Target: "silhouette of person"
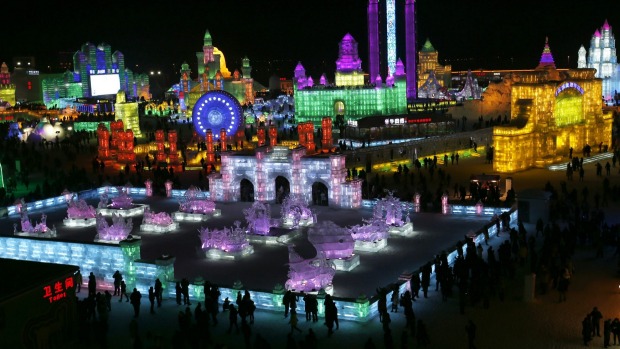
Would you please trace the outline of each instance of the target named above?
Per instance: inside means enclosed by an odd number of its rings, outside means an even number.
[[[122,302],[124,295],[126,298],[126,302],[129,302],[130,300],[128,295],[127,294],[127,288],[126,284],[124,280],[121,280],[121,290],[119,302]]]
[[[130,301],[134,309],[134,317],[138,317],[139,316],[141,300],[141,293],[136,289],[138,288],[134,288],[133,292],[132,292],[130,297]]]
[[[96,295],[96,278],[93,272],[90,272],[89,277],[88,285],[89,295]]]
[[[154,308],[156,296],[155,293],[154,288],[151,286],[149,289],[149,293],[148,295],[150,303],[150,313],[153,314],[155,313]]]

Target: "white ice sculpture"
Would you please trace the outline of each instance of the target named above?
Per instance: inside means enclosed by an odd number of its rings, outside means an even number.
[[[107,221],[102,214],[98,214],[96,223],[97,233],[98,233],[94,241],[105,242],[118,242],[127,238],[131,231],[133,227],[133,223],[131,218],[125,219],[118,215],[112,215],[112,225],[109,225]]]
[[[332,286],[332,281],[336,271],[334,264],[323,256],[313,259],[303,259],[294,249],[294,245],[288,245],[289,255],[289,266],[288,279],[285,284],[285,288],[289,290],[309,292],[315,292],[321,289],[330,289]]]
[[[330,221],[324,221],[308,229],[308,239],[313,245],[317,251],[317,255],[321,255],[329,259],[342,259],[351,257],[353,254],[354,246],[355,242],[348,229],[341,227]]]
[[[281,214],[282,224],[287,227],[295,228],[311,225],[314,221],[313,212],[309,209],[307,204],[301,197],[294,195],[289,195],[284,200],[281,207]]]
[[[250,234],[261,235],[265,236],[269,235],[271,227],[275,226],[271,220],[270,205],[259,201],[255,201],[252,206],[248,208],[243,210],[248,226],[248,231]]]

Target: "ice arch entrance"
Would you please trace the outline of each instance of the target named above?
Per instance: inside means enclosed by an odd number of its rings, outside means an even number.
[[[253,202],[254,200],[254,186],[250,180],[246,179],[242,179],[240,182],[240,201],[245,202]]]
[[[324,206],[328,206],[328,200],[329,196],[328,189],[326,185],[320,182],[314,182],[312,186],[312,192],[313,204],[315,205]]]
[[[275,179],[276,204],[281,204],[285,198],[289,195],[290,191],[290,183],[288,179],[282,176],[278,176]]]

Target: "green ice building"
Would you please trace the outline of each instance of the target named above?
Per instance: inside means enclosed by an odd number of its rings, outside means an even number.
[[[386,78],[384,83],[379,75],[370,83],[364,83],[364,73],[361,69],[361,61],[358,55],[357,43],[350,34],[346,34],[340,43],[339,57],[336,63],[335,84],[328,84],[324,75],[320,77],[319,83],[315,84],[312,78],[307,75],[300,61],[296,67],[294,74],[294,86],[295,118],[297,122],[312,121],[315,125],[320,126],[322,118],[327,117],[334,118],[338,115],[343,115],[346,121],[356,121],[364,117],[380,115],[401,115],[407,113],[406,80],[403,62],[398,60],[394,75]]]

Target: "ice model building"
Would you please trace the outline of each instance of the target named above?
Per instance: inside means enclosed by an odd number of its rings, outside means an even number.
[[[212,216],[218,216],[222,213],[220,210],[215,208],[215,202],[208,198],[209,197],[198,188],[192,185],[179,200],[179,211],[173,213],[174,220],[179,221],[202,221],[207,219]]]
[[[146,232],[163,233],[172,231],[178,229],[178,223],[174,222],[170,214],[163,212],[155,213],[146,208],[144,212],[144,215],[140,230]]]
[[[422,48],[418,54],[418,60],[419,64],[417,68],[418,88],[421,88],[423,84],[428,81],[430,74],[433,73],[435,81],[442,87],[449,88],[451,85],[451,72],[452,70],[451,65],[447,65],[443,66],[438,63],[438,51],[433,46],[429,39],[427,39]],[[418,97],[420,98],[419,91],[418,90]]]
[[[66,226],[75,227],[85,227],[92,226],[96,224],[96,210],[92,205],[88,205],[85,200],[82,199],[78,200],[68,200],[67,217],[63,221]]]
[[[288,279],[285,284],[285,289],[297,292],[317,292],[322,289],[331,295],[333,292],[332,282],[336,271],[336,268],[332,261],[320,256],[312,259],[304,259],[296,252],[293,245],[288,245],[289,255],[289,266]]]
[[[539,65],[534,71],[512,73],[511,98],[511,108],[509,124],[493,127],[493,143],[494,149],[493,170],[502,173],[511,173],[535,167],[542,168],[562,161],[572,147],[577,153],[589,144],[593,149],[611,147],[613,115],[611,111],[603,111],[602,88],[602,80],[596,77],[596,70],[591,68],[557,70],[547,41]]]
[[[308,239],[317,251],[317,256],[320,256],[332,260],[337,270],[349,271],[356,267],[360,262],[359,256],[353,253],[355,242],[348,229],[341,227],[330,221],[324,221],[315,225],[308,230]]]
[[[373,212],[373,216],[369,219],[364,219],[364,224],[360,225],[356,225],[349,228],[349,231],[352,237],[355,241],[355,251],[375,252],[387,246],[387,240],[390,234],[388,225],[386,224],[386,220],[382,217],[382,213],[376,209]]]
[[[42,237],[52,238],[57,236],[55,227],[51,229],[47,226],[47,216],[44,214],[41,215],[41,220],[33,225],[28,215],[26,210],[22,208],[22,212],[20,214],[20,221],[21,231],[18,231],[17,227],[17,223],[14,224],[14,234],[17,236]]]
[[[110,225],[102,214],[98,214],[96,223],[97,233],[95,238],[95,242],[114,243],[118,243],[122,240],[127,239],[133,227],[133,223],[131,218],[126,219],[119,215],[112,215],[112,224]]]
[[[348,32],[339,43],[339,56],[336,62],[335,85],[314,85],[312,77],[306,75],[306,71],[300,61],[295,69],[293,81],[294,87],[295,117],[298,122],[312,122],[319,127],[323,118],[344,115],[345,120],[358,120],[367,116],[382,115],[401,115],[407,113],[406,79],[403,63],[399,60],[392,68],[391,75],[385,79],[387,83],[383,84],[381,78],[377,79],[378,75],[371,77],[371,84],[364,84],[364,73],[361,69],[361,60],[358,55],[358,44]],[[376,64],[373,60],[372,72],[376,69]],[[400,63],[400,68],[396,67]]]
[[[206,253],[206,257],[212,259],[237,259],[250,254],[254,252],[253,248],[249,243],[244,229],[240,227],[240,222],[235,220],[233,228],[211,229],[202,226],[199,230],[199,234],[201,242],[201,247]]]
[[[266,202],[276,200],[277,193],[276,180],[288,181],[290,188],[290,195],[299,195],[306,204],[316,202],[316,197],[322,193],[326,199],[324,203],[330,206],[345,208],[361,208],[361,180],[346,181],[346,154],[334,154],[308,155],[305,147],[299,147],[292,150],[284,146],[267,146],[257,148],[254,154],[231,152],[222,152],[220,172],[209,175],[209,186],[212,199],[218,201],[240,201],[241,199]]]
[[[586,56],[586,50],[582,45],[578,52],[578,68],[592,68],[596,69],[595,77],[602,79],[602,95],[606,102],[610,102],[614,99],[615,95],[620,89],[620,66],[617,60],[617,55],[615,43],[615,37],[612,32],[612,28],[605,19],[603,26],[595,31],[590,41],[590,46],[587,52],[587,59]]]
[[[413,225],[410,221],[410,217],[403,204],[398,198],[394,197],[392,192],[389,192],[387,196],[378,201],[373,208],[373,216],[378,217],[382,217],[388,227],[388,231],[393,234],[408,236],[413,234]]]

